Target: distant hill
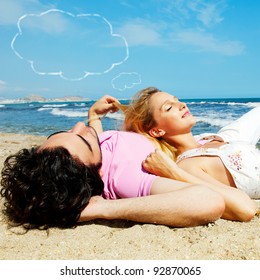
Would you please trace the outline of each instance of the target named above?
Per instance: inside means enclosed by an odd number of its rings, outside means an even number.
[[[47,102],[70,102],[70,101],[74,102],[85,101],[89,101],[89,99],[81,97],[82,96],[67,96],[59,98],[46,98],[39,95],[33,94],[32,94],[23,98],[11,99],[0,99],[0,103],[2,104],[13,103],[25,103],[38,102],[42,103]]]

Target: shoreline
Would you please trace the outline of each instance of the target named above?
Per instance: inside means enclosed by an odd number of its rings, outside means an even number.
[[[260,221],[260,215],[255,216],[252,221],[245,223],[234,222],[221,219],[208,225],[189,228],[171,228],[166,226],[147,224],[141,224],[128,221],[111,221],[101,220],[84,223],[73,229],[62,229],[53,228],[48,231],[32,230],[24,234],[16,234],[21,232],[20,228],[8,229],[4,217],[0,213],[0,259],[5,260],[124,260],[190,260],[260,260],[260,239],[259,235]],[[0,169],[5,158],[21,149],[41,144],[45,137],[25,134],[5,133],[0,133],[1,140],[0,147]],[[3,202],[0,198],[0,210],[3,206]],[[258,199],[257,204],[260,210],[260,203]]]

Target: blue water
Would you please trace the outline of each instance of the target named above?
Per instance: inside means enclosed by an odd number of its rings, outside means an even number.
[[[39,135],[48,135],[59,130],[68,130],[78,121],[87,121],[88,110],[94,101],[87,102],[74,102],[52,103],[42,103],[4,104],[0,105],[0,132],[6,132]],[[192,113],[197,119],[197,123],[192,132],[195,134],[206,132],[216,132],[225,125],[236,119],[251,109],[260,105],[260,98],[250,98],[236,99],[192,99],[184,100]],[[122,113],[118,112],[114,114],[108,114],[102,121],[105,130],[112,129],[120,129],[122,125],[123,119]],[[128,103],[128,100],[122,100],[121,103]]]

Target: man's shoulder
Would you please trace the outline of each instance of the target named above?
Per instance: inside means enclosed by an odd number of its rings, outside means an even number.
[[[117,130],[109,130],[104,132],[99,135],[99,139],[106,140],[112,137],[118,137],[128,139],[133,139],[135,138],[139,140],[141,139],[145,141],[149,141],[146,137],[140,134],[133,132]]]

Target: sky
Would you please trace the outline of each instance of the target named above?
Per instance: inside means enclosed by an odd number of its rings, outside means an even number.
[[[121,99],[129,98],[141,89],[152,86],[173,94],[180,98],[227,98],[260,97],[260,1],[250,0],[126,0],[58,0],[54,1],[38,0],[0,0],[0,99],[20,98],[33,94],[51,98],[67,96],[80,96],[94,100],[107,93]]]

